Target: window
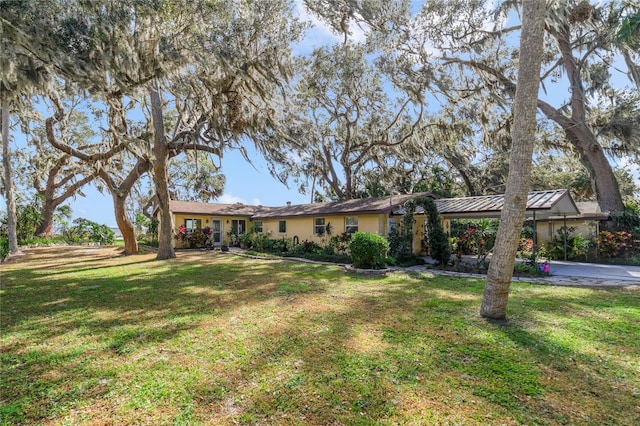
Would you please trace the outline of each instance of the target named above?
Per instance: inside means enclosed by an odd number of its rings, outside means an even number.
[[[262,233],[263,231],[263,222],[258,220],[255,221],[253,226],[254,232],[258,233]]]
[[[188,233],[190,233],[194,231],[195,230],[201,229],[201,219],[185,219],[185,227]]]
[[[286,233],[286,221],[284,220],[280,220],[279,223],[279,233]]]
[[[240,235],[246,233],[246,221],[244,220],[232,220],[231,223],[231,231],[236,234]]]
[[[345,217],[345,233],[351,235],[357,232],[358,232],[358,217],[355,216]]]
[[[316,218],[314,221],[314,233],[319,236],[324,235],[326,230],[325,225],[325,219],[323,218]]]

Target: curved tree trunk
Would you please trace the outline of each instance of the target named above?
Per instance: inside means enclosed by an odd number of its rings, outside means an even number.
[[[538,107],[545,115],[563,128],[569,140],[579,153],[581,163],[585,166],[590,176],[593,188],[602,211],[615,212],[620,212],[624,210],[624,205],[617,180],[610,163],[592,130],[584,123],[568,117],[544,101],[538,100]]]
[[[125,255],[132,255],[138,253],[138,245],[134,226],[128,218],[127,213],[126,201],[128,196],[128,192],[123,194],[116,191],[112,191],[112,196],[114,204],[114,211],[117,225],[123,236],[125,247]]]
[[[99,170],[99,176],[106,184],[112,196],[114,204],[114,212],[117,224],[123,236],[125,247],[125,255],[133,255],[138,253],[138,246],[135,229],[127,214],[127,207],[126,202],[131,190],[139,178],[146,173],[147,173],[150,167],[150,161],[145,158],[139,158],[134,168],[128,174],[124,180],[118,185],[104,168]]]
[[[536,127],[537,97],[539,85],[544,35],[545,2],[534,0],[524,0],[522,27],[520,42],[520,60],[514,107],[514,122],[512,130],[512,148],[509,171],[501,216],[492,258],[487,275],[484,294],[480,310],[481,316],[492,319],[505,319],[509,291],[519,239],[525,214],[532,165],[533,143]]]
[[[8,227],[8,233],[9,255],[17,255],[21,253],[18,243],[17,236],[17,221],[15,200],[12,176],[11,159],[9,140],[9,105],[7,100],[3,97],[1,101],[1,112],[2,138],[3,160],[4,174],[5,196],[7,205]]]
[[[602,212],[620,212],[624,211],[624,204],[621,195],[618,182],[611,165],[605,155],[602,148],[597,142],[594,135],[590,131],[585,134],[578,145],[578,150],[581,162],[588,171],[593,189]],[[609,221],[605,227],[610,231],[615,231],[615,223]]]
[[[36,230],[35,235],[42,236],[47,234],[49,230],[53,223],[54,214],[56,209],[58,205],[54,205],[52,202],[45,202],[40,212],[41,216],[40,221]]]
[[[174,246],[173,233],[173,221],[170,209],[170,197],[168,187],[168,177],[167,168],[169,157],[168,145],[166,140],[162,112],[162,103],[158,87],[155,81],[150,87],[150,93],[152,116],[154,131],[153,154],[152,162],[154,174],[154,180],[158,205],[160,226],[158,238],[158,248],[157,259],[162,260],[176,257]]]
[[[44,197],[44,202],[41,211],[41,219],[36,231],[36,235],[41,235],[46,234],[48,229],[53,225],[53,220],[56,209],[65,201],[75,195],[79,188],[92,181],[96,178],[96,174],[89,175],[69,186],[64,193],[55,198],[56,187],[64,186],[65,182],[71,180],[72,176],[64,177],[61,182],[56,183],[55,180],[58,174],[55,170],[60,170],[55,168],[50,171],[50,175],[47,182],[47,186],[42,194]]]

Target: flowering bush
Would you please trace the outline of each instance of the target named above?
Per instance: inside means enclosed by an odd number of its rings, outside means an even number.
[[[186,226],[182,225],[180,226],[179,226],[176,235],[175,233],[175,238],[181,241],[182,242],[186,242],[188,239],[189,234],[188,233]]]
[[[175,238],[180,241],[183,245],[187,245],[191,248],[201,248],[206,246],[212,234],[212,231],[210,227],[208,227],[201,229],[196,229],[189,232],[185,225],[180,225],[175,235]]]
[[[598,246],[598,252],[600,256],[610,258],[619,257],[623,257],[632,253],[633,249],[632,233],[621,231],[613,233],[608,231],[601,231],[596,239]]]

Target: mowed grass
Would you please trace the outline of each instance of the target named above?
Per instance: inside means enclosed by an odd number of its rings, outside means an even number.
[[[347,425],[515,424],[640,425],[640,287],[596,289],[513,284],[508,323],[489,323],[478,316],[484,281],[406,272],[370,277],[347,274],[338,267],[272,260],[256,260],[206,252],[179,252],[177,260],[154,261],[154,254],[121,257],[118,248],[53,248],[29,249],[27,258],[1,266],[1,350],[0,413],[3,424],[80,425],[84,424]]]

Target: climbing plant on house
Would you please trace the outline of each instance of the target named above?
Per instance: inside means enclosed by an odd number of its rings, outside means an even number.
[[[422,207],[426,216],[427,229],[426,238],[430,256],[440,264],[446,265],[450,259],[451,252],[449,247],[448,238],[442,226],[435,202],[430,198],[416,198],[418,199],[409,200],[403,205],[405,212],[401,220],[401,226],[396,230],[390,232],[390,254],[395,257],[398,262],[403,263],[416,258],[413,252],[413,240],[414,234],[413,229],[415,213],[418,207]]]
[[[416,203],[424,208],[427,224],[427,231],[426,236],[428,244],[430,256],[440,264],[445,265],[449,262],[451,253],[448,241],[448,237],[444,231],[436,205],[433,199],[429,198],[421,198],[415,201]]]
[[[390,255],[395,258],[399,264],[405,264],[415,261],[415,256],[413,253],[413,226],[414,216],[416,209],[416,204],[414,200],[409,200],[403,205],[405,212],[401,219],[400,226],[392,229],[389,232],[389,239]]]

